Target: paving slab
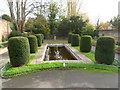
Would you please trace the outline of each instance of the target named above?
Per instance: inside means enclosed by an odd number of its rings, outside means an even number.
[[[0,54],[0,68],[1,68],[7,63],[10,61],[9,57],[8,52],[4,52],[6,53]]]

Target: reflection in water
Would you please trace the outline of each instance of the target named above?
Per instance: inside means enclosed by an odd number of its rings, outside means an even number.
[[[72,54],[71,56],[71,54],[64,46],[62,47],[55,46],[53,47],[47,47],[46,54],[46,58],[44,59],[48,61],[49,60],[76,60]]]

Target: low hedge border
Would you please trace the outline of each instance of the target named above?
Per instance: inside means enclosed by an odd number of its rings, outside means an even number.
[[[28,72],[32,72],[44,70],[54,70],[58,69],[56,70],[61,69],[68,69],[79,68],[80,70],[80,68],[84,69],[82,68],[87,69],[94,69],[92,70],[97,69],[99,72],[99,70],[103,70],[111,72],[113,72],[117,73],[119,69],[117,68],[119,67],[108,65],[95,64],[81,63],[64,63],[54,62],[52,63],[44,63],[40,64],[32,65],[23,66],[18,68],[13,68],[13,67],[6,71],[3,75],[3,77],[11,77],[23,74]]]

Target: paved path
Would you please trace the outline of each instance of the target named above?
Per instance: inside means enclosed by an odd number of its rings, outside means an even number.
[[[90,71],[76,70],[55,70],[51,71],[42,71],[34,73],[22,75],[18,77],[16,77],[9,79],[4,80],[3,78],[2,82],[3,80],[2,86],[3,84],[3,88],[118,88],[118,75],[117,73],[97,72]]]
[[[2,68],[8,61],[9,63],[9,57],[8,52],[7,52],[0,54],[0,68]]]

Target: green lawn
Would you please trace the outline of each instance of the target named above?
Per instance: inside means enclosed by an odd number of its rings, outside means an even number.
[[[76,69],[74,68],[81,69],[85,69],[86,70],[87,69],[88,70],[104,72],[108,72],[117,73],[118,72],[118,68],[115,66],[106,65],[100,64],[96,64],[82,63],[66,63],[55,62],[51,63],[48,63],[36,64],[24,66],[15,68],[16,67],[13,67],[6,71],[3,75],[6,76],[12,76],[22,74],[27,72],[36,71],[44,70],[48,69],[46,70],[50,69],[52,70],[59,69],[74,69],[72,68]]]
[[[95,63],[96,63],[95,59],[95,55],[93,53],[89,52],[87,53],[81,52],[81,53],[90,59]],[[80,47],[78,46],[73,48],[78,49],[76,50],[80,51]]]

